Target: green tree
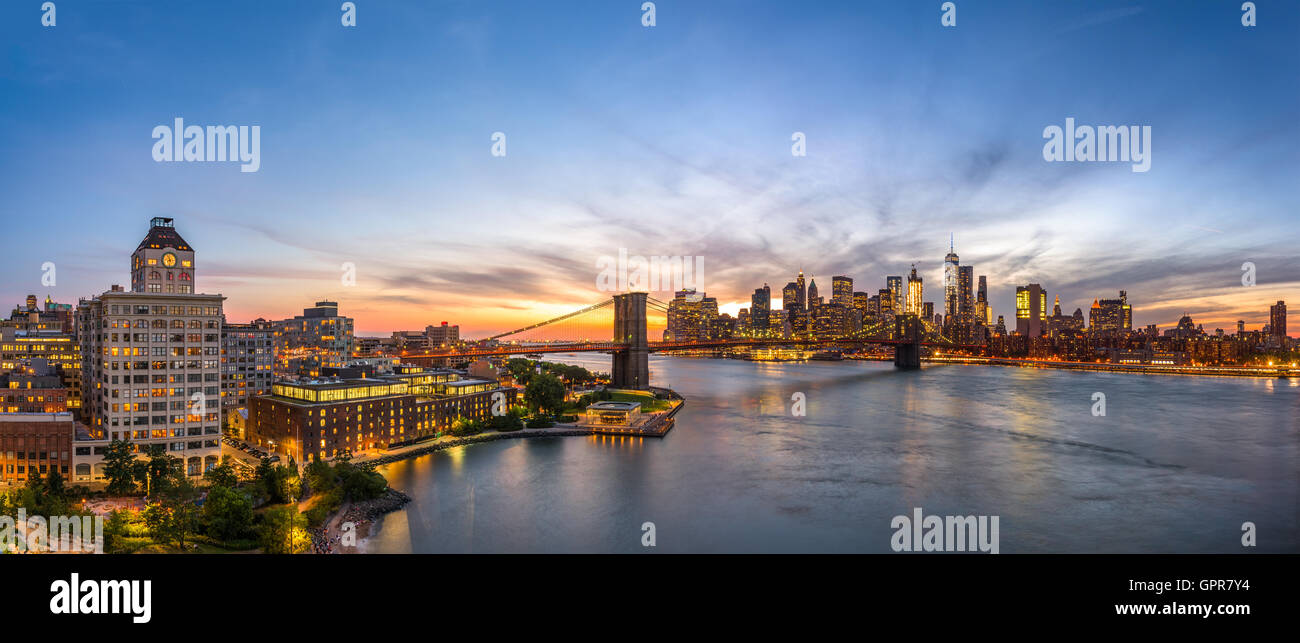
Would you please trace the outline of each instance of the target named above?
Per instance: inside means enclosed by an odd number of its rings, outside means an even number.
[[[198,526],[199,512],[196,502],[198,495],[197,487],[181,472],[159,481],[158,501],[149,505],[145,512],[145,522],[153,539],[159,543],[174,544],[183,550],[189,536],[195,532]]]
[[[234,468],[229,462],[228,458],[220,464],[213,467],[204,474],[205,481],[211,486],[233,488],[238,485],[238,478]]]
[[[548,373],[543,373],[533,377],[526,386],[524,397],[528,406],[538,412],[548,412],[555,413],[561,411],[565,393],[565,388],[558,378]]]
[[[65,480],[56,466],[51,466],[51,470],[45,479],[44,484],[47,493],[51,496],[60,500],[66,500],[67,492]]]
[[[270,509],[266,512],[261,531],[261,539],[264,553],[273,554],[291,554],[304,553],[309,550],[310,540],[307,531],[307,519],[293,506],[284,506]]]
[[[296,466],[275,465],[270,462],[269,458],[263,458],[256,470],[256,485],[270,504],[281,504],[294,501],[301,495],[301,483]]]
[[[512,358],[506,361],[506,368],[510,373],[517,383],[526,385],[535,373],[535,363],[531,360],[520,358]]]
[[[134,492],[136,488],[137,474],[137,462],[131,443],[119,440],[113,440],[108,446],[103,458],[104,466],[104,472],[107,483],[106,490],[109,495],[125,495]]]
[[[230,487],[217,485],[211,487],[203,507],[203,517],[208,535],[223,540],[231,540],[247,536],[253,520],[252,503],[245,493]]]
[[[125,540],[129,534],[130,515],[128,511],[123,509],[112,510],[105,521],[103,530],[104,536],[104,551],[108,553],[120,553],[125,551]]]
[[[150,494],[159,493],[161,487],[165,486],[178,479],[184,478],[182,461],[166,452],[166,446],[162,444],[150,444],[144,452],[145,457],[144,476],[139,482],[145,483]]]

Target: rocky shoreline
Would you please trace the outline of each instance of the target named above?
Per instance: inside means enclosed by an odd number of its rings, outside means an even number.
[[[327,519],[324,526],[309,530],[313,553],[325,554],[349,550],[355,551],[355,547],[345,547],[339,543],[340,535],[330,536],[326,526],[334,524],[337,518],[338,524],[353,523],[356,537],[359,542],[369,536],[372,524],[384,515],[399,510],[412,500],[404,493],[388,487],[383,494],[373,499],[349,504],[340,516],[338,512]]]

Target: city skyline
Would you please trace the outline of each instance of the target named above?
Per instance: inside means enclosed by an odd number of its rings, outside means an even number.
[[[1135,304],[1132,325],[1135,329],[1150,325],[1160,328],[1177,326],[1181,317],[1190,316],[1196,321],[1198,326],[1205,326],[1206,332],[1211,334],[1218,328],[1229,334],[1236,331],[1239,322],[1245,322],[1246,330],[1260,330],[1272,321],[1271,306],[1285,299],[1264,301],[1262,313],[1247,314],[1235,320],[1221,324],[1205,321],[1188,310],[1178,314],[1178,318],[1166,321],[1151,321],[1139,317],[1137,313],[1145,308]],[[927,281],[922,271],[917,271],[923,282],[929,282],[929,289],[923,291],[921,302],[935,305],[934,311],[944,311],[943,302],[947,292],[947,268],[948,260],[957,256],[953,254],[954,243],[950,237],[949,254],[945,259],[934,281]],[[346,299],[341,301],[331,297],[318,297],[301,300],[286,300],[290,310],[287,314],[271,315],[258,315],[245,319],[241,317],[227,317],[231,323],[241,323],[259,319],[271,320],[291,317],[298,311],[320,301],[335,301],[350,318],[355,316],[348,310]],[[464,326],[463,322],[458,323],[456,318],[443,317],[441,322],[435,320],[417,323],[409,328],[404,326],[369,330],[358,328],[355,336],[385,336],[393,333],[435,325],[451,323]],[[888,276],[881,276],[878,283],[858,280],[854,275],[840,275],[849,278],[854,292],[861,292],[871,295],[880,290],[876,286],[886,287]],[[740,310],[751,308],[751,300],[718,302],[717,311],[737,318]],[[1086,312],[1092,307],[1085,301],[1076,306],[1060,303],[1060,292],[1052,294],[1064,314],[1069,315],[1072,308]],[[473,334],[509,330],[507,326],[481,328],[467,327],[468,340],[476,339]],[[1013,320],[1015,313],[1014,303],[1006,313],[993,306],[989,316],[995,319],[1000,316]],[[68,301],[60,300],[48,292],[43,296],[36,296],[37,301],[44,302],[48,299],[59,305],[75,305],[77,300]],[[785,310],[780,297],[770,296],[770,311]],[[109,290],[111,286],[122,285],[120,280],[115,280],[101,291],[82,296],[76,299],[89,299]],[[815,288],[816,274],[800,270],[797,274],[801,277],[805,277],[810,285]],[[15,300],[15,306],[20,307],[37,293],[31,292]],[[1092,305],[1113,293],[1103,293],[1092,297]],[[196,292],[202,294],[226,294],[212,291],[206,291],[199,285]],[[671,296],[674,291],[669,289],[650,292]],[[1025,284],[1012,285],[1012,301],[1014,302],[1014,291]],[[1299,331],[1288,330],[1286,336],[1295,337]],[[973,266],[964,262],[960,267],[969,271]],[[686,288],[707,294],[706,288]],[[829,304],[832,298],[828,295],[823,297]],[[912,262],[912,268],[923,262]],[[980,273],[979,278],[983,281],[986,275]],[[1122,287],[1113,292],[1124,292]],[[126,275],[129,281],[130,275],[129,270]],[[1259,317],[1263,317],[1262,321],[1255,321]],[[196,284],[202,283],[196,277]],[[767,281],[764,287],[770,288]]]
[[[0,173],[7,233],[36,241],[5,254],[0,295],[7,306],[31,293],[69,303],[129,280],[118,249],[138,240],[142,219],[174,216],[207,259],[198,291],[226,295],[230,320],[288,318],[316,300],[334,300],[355,319],[361,336],[451,321],[471,337],[516,327],[598,301],[596,260],[619,253],[705,257],[705,289],[733,314],[765,280],[777,288],[802,266],[808,275],[847,275],[872,286],[916,263],[930,293],[943,282],[942,257],[952,233],[963,262],[986,276],[993,314],[1010,315],[1017,285],[1042,282],[1070,311],[1125,289],[1135,303],[1134,325],[1172,325],[1185,311],[1210,328],[1266,324],[1270,303],[1295,298],[1300,276],[1293,258],[1293,179],[1296,88],[1187,43],[1227,40],[1277,62],[1294,63],[1293,15],[1276,14],[1248,32],[1209,11],[1168,21],[1177,4],[1054,6],[1025,2],[966,12],[955,30],[931,29],[935,17],[911,7],[832,3],[795,9],[720,2],[698,7],[664,1],[654,30],[619,6],[593,5],[579,17],[538,7],[403,6],[367,11],[356,31],[339,31],[335,13],[302,6],[178,7],[162,16],[133,7],[88,6],[60,14],[60,28],[42,34],[8,21],[1,28],[16,48],[0,79],[9,99],[0,108],[6,154]],[[1045,163],[1042,130],[1070,118],[1083,122],[1150,124],[1154,139],[1151,169],[1137,174],[1124,164]],[[261,126],[263,160],[255,174],[221,163],[155,163],[149,131],[180,116],[193,123]],[[205,58],[234,29],[250,36],[238,52]],[[1079,38],[1116,43],[1101,53],[1070,46]],[[491,156],[492,133],[509,135],[508,156]],[[792,132],[806,133],[808,156],[790,155]],[[356,287],[340,286],[340,265],[356,265]],[[1240,285],[1243,262],[1257,265],[1257,286]],[[40,285],[45,261],[59,267],[56,286]],[[741,54],[755,39],[775,44],[754,59]],[[165,92],[140,92],[163,77],[174,81]],[[1131,58],[1154,41],[1171,47]]]

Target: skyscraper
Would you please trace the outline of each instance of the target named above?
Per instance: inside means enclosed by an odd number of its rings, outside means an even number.
[[[770,288],[766,283],[764,286],[755,290],[751,298],[750,321],[755,334],[765,334],[770,327]]]
[[[807,307],[807,296],[804,275],[802,269],[800,269],[796,281],[797,290],[796,297],[797,308],[804,311]]]
[[[949,322],[955,319],[958,313],[958,275],[959,259],[954,250],[952,238],[950,236],[950,252],[945,256],[944,263],[944,314]]]
[[[832,302],[850,309],[853,305],[853,281],[851,277],[845,276],[832,276]]]
[[[1276,304],[1270,307],[1270,328],[1273,335],[1280,338],[1287,336],[1286,306],[1284,301],[1280,300]]]
[[[819,297],[817,287],[815,282],[815,278],[810,278],[810,279],[807,291],[807,297],[806,308],[810,310],[817,306]]]
[[[901,276],[887,276],[886,281],[887,290],[890,290],[892,295],[891,300],[893,304],[895,312],[901,312],[904,300],[903,279]]]
[[[957,291],[957,311],[959,323],[968,324],[973,322],[974,318],[973,283],[973,265],[958,266]]]
[[[702,305],[704,296],[693,288],[675,291],[673,300],[669,302],[667,313],[667,322],[664,336],[666,341],[694,341],[700,339],[703,332],[703,322]]]
[[[978,277],[978,287],[976,297],[975,312],[976,322],[985,325],[991,325],[992,321],[991,316],[991,310],[988,304],[986,276],[982,275]]]
[[[1043,335],[1043,321],[1046,316],[1047,304],[1046,305],[1047,294],[1040,284],[1031,283],[1026,286],[1017,287],[1016,294],[1016,332],[1022,335],[1033,338]]]
[[[904,310],[905,314],[920,316],[922,312],[922,299],[923,295],[922,278],[918,275],[914,263],[908,278],[906,298]]]
[[[1102,331],[1127,331],[1132,329],[1132,320],[1131,307],[1127,302],[1127,296],[1125,291],[1119,291],[1119,299],[1105,299],[1095,300],[1089,314],[1089,325],[1091,330]]]
[[[797,282],[788,282],[782,290],[782,308],[785,315],[793,324],[794,316],[799,306],[799,287]]]

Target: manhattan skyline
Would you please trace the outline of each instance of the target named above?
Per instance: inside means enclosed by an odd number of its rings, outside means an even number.
[[[592,3],[582,12],[548,12],[544,6],[363,6],[356,31],[340,31],[334,13],[304,6],[182,6],[161,16],[126,5],[61,7],[59,29],[41,33],[7,20],[1,30],[20,47],[0,69],[3,211],[10,235],[34,241],[5,253],[2,305],[14,305],[30,293],[72,303],[130,279],[119,249],[138,240],[141,219],[175,216],[207,260],[197,290],[226,295],[229,320],[288,318],[318,299],[338,300],[363,336],[451,321],[469,337],[508,329],[598,301],[596,260],[618,254],[704,256],[705,290],[733,315],[765,281],[776,290],[801,268],[811,277],[853,276],[856,290],[874,290],[915,262],[935,305],[950,233],[963,263],[986,275],[994,315],[1012,316],[1015,286],[1042,282],[1068,312],[1124,289],[1135,303],[1134,325],[1173,325],[1185,311],[1207,328],[1261,327],[1273,301],[1296,299],[1300,268],[1294,261],[1295,120],[1300,91],[1252,65],[1194,44],[1209,40],[1268,61],[1295,64],[1296,17],[1275,12],[1247,31],[1233,17],[1235,6],[1183,16],[1175,3],[1050,6],[1029,2],[963,10],[958,28],[934,30],[938,9],[829,3],[811,7],[659,2],[657,27],[648,30],[616,3]],[[261,125],[262,165],[254,174],[223,163],[154,163],[150,130],[179,117],[198,124]],[[1152,126],[1151,171],[1133,174],[1127,164],[1045,163],[1041,132],[1066,120]],[[807,134],[807,157],[789,154],[793,131]],[[508,156],[491,156],[492,133],[508,135]],[[357,265],[357,286],[339,285],[343,262]],[[222,35],[236,29],[247,34],[237,52],[223,45]],[[1257,266],[1257,286],[1241,286],[1242,262]],[[58,265],[57,285],[41,286],[41,265]]]

